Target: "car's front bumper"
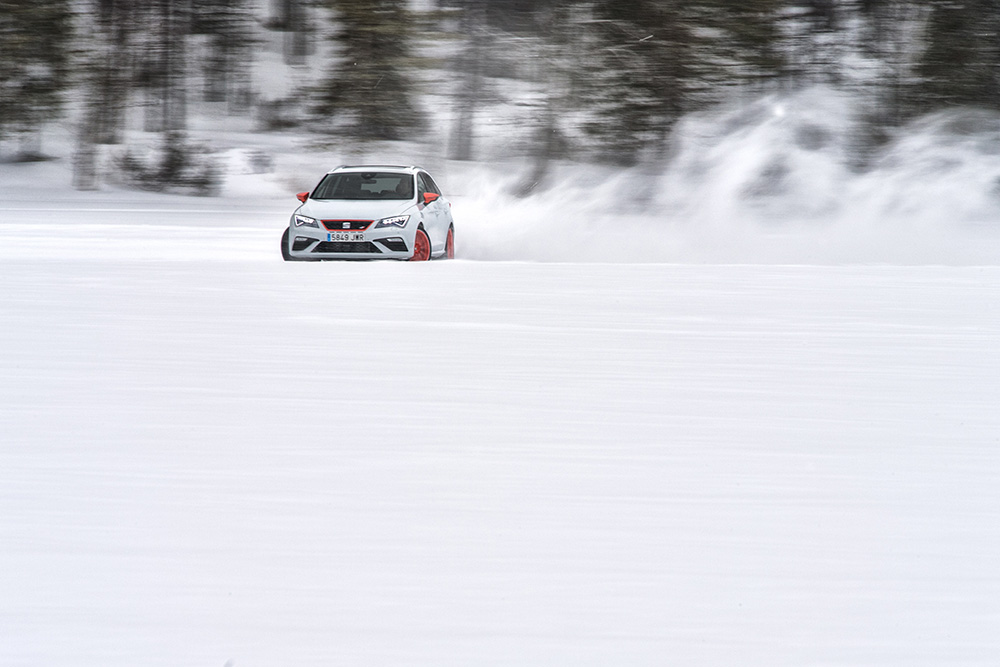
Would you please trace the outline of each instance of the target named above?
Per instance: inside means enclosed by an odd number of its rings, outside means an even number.
[[[320,260],[325,259],[409,259],[412,254],[412,239],[409,240],[397,230],[389,230],[374,232],[365,232],[362,240],[331,240],[333,234],[324,231],[316,232],[311,230],[307,232],[300,229],[289,231],[289,254],[296,259]]]

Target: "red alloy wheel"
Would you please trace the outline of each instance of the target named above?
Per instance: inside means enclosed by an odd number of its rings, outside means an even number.
[[[423,229],[418,229],[415,236],[413,254],[410,261],[429,261],[431,253],[431,246],[429,238]]]
[[[445,255],[447,259],[455,259],[454,236],[454,231],[451,227],[448,232],[446,243],[446,255]]]

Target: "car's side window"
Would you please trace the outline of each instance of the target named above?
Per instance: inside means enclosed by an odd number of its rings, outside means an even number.
[[[425,193],[428,192],[424,178],[422,173],[418,173],[416,178],[418,191],[417,196],[418,196],[418,200],[422,201]]]
[[[428,188],[428,191],[442,196],[442,192],[433,179],[429,174],[423,173],[423,175],[426,180]]]
[[[421,187],[421,197],[424,192],[427,192],[440,195],[441,193],[434,182],[429,175],[423,172],[419,172],[418,177]]]

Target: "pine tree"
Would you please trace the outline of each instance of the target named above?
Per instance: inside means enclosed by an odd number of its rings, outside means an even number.
[[[295,65],[304,65],[307,56],[313,53],[312,38],[314,30],[308,5],[312,4],[312,0],[275,0],[277,15],[269,21],[268,27],[280,30],[284,33],[283,53],[286,64]]]
[[[598,0],[594,6],[592,46],[597,49],[597,56],[590,66],[592,119],[586,127],[595,140],[599,159],[623,165],[636,164],[642,151],[648,147],[658,150],[676,120],[693,106],[691,96],[696,83],[697,39],[687,15],[689,3],[660,0]]]
[[[187,92],[188,66],[187,49],[191,26],[191,3],[172,0],[152,0],[140,6],[137,19],[149,27],[136,35],[139,67],[137,84],[145,93],[147,98],[145,124],[146,130],[156,132],[176,132],[184,129],[187,121]]]
[[[195,1],[157,0],[141,4],[125,0],[92,0],[91,12],[81,12],[80,20],[87,36],[81,57],[84,106],[74,158],[74,186],[81,190],[98,187],[97,157],[99,144],[122,142],[124,126],[124,110],[134,102],[137,94],[145,96],[145,129],[162,134],[162,148],[152,162],[136,157],[130,148],[117,162],[119,180],[144,188],[210,193],[217,177],[206,148],[190,143],[183,133],[187,120],[189,70],[188,51],[192,29],[225,31],[229,25],[220,14],[238,9],[232,2],[220,0],[212,7],[219,12],[207,12],[204,4]],[[228,83],[233,72],[244,65],[228,61],[215,63],[224,73],[219,75]],[[232,38],[230,49],[246,48],[240,40]]]
[[[922,37],[927,34],[927,24],[931,8],[928,3],[909,0],[860,0],[857,9],[861,21],[860,40],[857,48],[859,53],[872,60],[880,71],[880,75],[870,83],[860,86],[861,90],[871,102],[870,108],[862,119],[861,151],[866,152],[881,144],[888,138],[890,130],[902,124],[922,107],[919,76],[917,71],[924,47]]]
[[[456,160],[472,160],[474,156],[475,114],[483,94],[487,49],[491,34],[488,24],[488,0],[463,0],[460,4],[461,14],[459,30],[466,40],[452,67],[456,82],[453,98],[454,118],[450,132],[449,147],[449,158]]]
[[[1000,106],[1000,0],[967,0],[960,2],[949,0],[932,0],[927,29],[927,47],[916,70],[920,78],[919,97],[914,96],[919,111],[958,105],[985,106],[996,109]]]
[[[0,139],[7,133],[27,134],[37,130],[47,121],[58,116],[61,111],[63,102],[62,95],[68,85],[70,44],[72,37],[71,10],[68,0],[0,0]]]
[[[553,161],[567,156],[569,151],[561,121],[563,117],[573,110],[574,80],[572,72],[577,62],[576,53],[577,42],[573,38],[573,27],[581,22],[588,14],[575,14],[572,0],[551,0],[537,8],[534,18],[533,31],[536,35],[532,60],[539,64],[535,75],[542,88],[542,102],[530,129],[529,153],[531,160],[531,170],[517,187],[516,194],[523,196],[530,195],[545,184]]]
[[[132,4],[124,0],[96,0],[90,10],[78,16],[80,32],[84,36],[78,68],[84,107],[77,134],[77,144],[74,158],[73,185],[78,189],[88,190],[96,188],[98,183],[97,164],[98,145],[120,143],[124,125],[124,115],[132,87],[131,72],[131,45],[134,26],[131,19],[133,14]]]
[[[318,91],[315,111],[322,116],[335,118],[344,122],[343,129],[360,140],[390,140],[404,138],[406,131],[422,126],[423,116],[417,107],[411,73],[415,63],[411,50],[413,18],[408,10],[406,0],[327,0],[328,6],[334,10],[338,28],[334,38],[338,52],[326,81]]]
[[[803,86],[818,83],[839,83],[842,78],[841,65],[845,48],[844,15],[846,11],[845,0],[784,0],[782,9],[783,31],[782,47],[787,53],[786,66],[783,72],[784,81],[793,86]]]
[[[252,55],[252,47],[256,43],[251,3],[246,0],[192,0],[192,18],[191,33],[209,36],[208,53],[202,64],[204,80],[204,100],[212,102],[230,101],[234,106],[245,107],[249,97],[250,76],[249,71]]]
[[[692,4],[692,13],[701,33],[710,35],[710,39],[702,39],[699,48],[701,52],[697,66],[699,79],[711,88],[700,96],[709,101],[717,101],[727,95],[731,86],[744,86],[756,91],[767,90],[776,86],[787,71],[788,62],[783,51],[782,16],[783,0],[746,0],[736,3],[725,0],[703,0]]]
[[[87,122],[93,124],[88,130],[91,142],[101,144],[111,144],[120,142],[124,123],[124,114],[133,86],[133,76],[132,67],[135,33],[139,28],[137,24],[137,13],[132,2],[128,0],[96,0],[93,10],[82,14],[79,20],[84,21],[81,32],[86,36],[83,45],[84,57],[80,64],[86,102]]]

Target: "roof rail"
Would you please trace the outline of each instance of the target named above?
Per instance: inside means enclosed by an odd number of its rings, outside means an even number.
[[[375,167],[399,169],[423,169],[415,165],[400,165],[378,164],[373,164],[351,165],[344,164],[338,166],[331,171],[348,168],[364,168]]]

